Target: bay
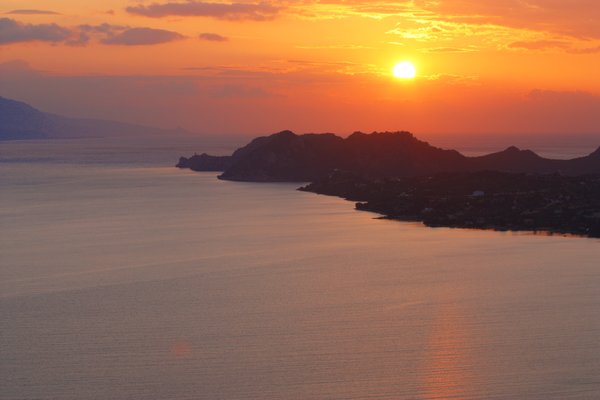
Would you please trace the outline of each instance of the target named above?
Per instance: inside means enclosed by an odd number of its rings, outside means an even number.
[[[373,219],[376,215],[354,210],[352,202],[296,191],[299,184],[263,184],[219,181],[214,173],[199,173],[170,167],[191,143],[155,141],[140,143],[70,141],[61,143],[38,142],[2,144],[0,210],[0,329],[0,399],[435,399],[592,399],[600,397],[600,242],[594,239],[424,227],[418,224]],[[199,151],[227,154],[233,145],[192,143]]]

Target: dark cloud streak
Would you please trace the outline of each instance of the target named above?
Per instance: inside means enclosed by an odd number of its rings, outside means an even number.
[[[514,42],[508,45],[508,47],[513,48],[521,48],[529,50],[540,50],[548,48],[559,48],[563,49],[569,47],[570,44],[560,41],[539,40],[541,41],[536,41],[526,42],[522,41],[518,42]]]
[[[266,21],[276,19],[278,12],[283,8],[274,6],[268,3],[262,2],[255,4],[235,3],[231,4],[213,3],[208,3],[192,0],[188,0],[187,3],[170,3],[163,4],[153,3],[147,6],[143,5],[133,6],[126,7],[126,11],[131,14],[153,18],[159,18],[171,16],[192,16],[211,17],[222,20],[237,21],[249,20],[256,21]]]
[[[94,26],[86,24],[71,28],[62,27],[56,24],[24,24],[18,21],[7,18],[0,18],[0,45],[25,42],[38,41],[56,43],[63,42],[68,46],[79,47],[86,46],[93,37],[98,38],[100,43],[110,45],[124,45],[128,46],[141,45],[152,45],[171,42],[184,39],[187,37],[176,32],[145,27],[133,28],[105,23]]]
[[[15,10],[5,13],[6,14],[30,15],[64,15],[59,13],[51,11],[39,10],[30,9],[26,9],[24,10]]]
[[[566,51],[567,53],[577,55],[582,55],[595,54],[600,53],[600,45],[596,47],[587,48],[581,49],[570,49]]]
[[[105,38],[100,40],[100,43],[110,45],[124,45],[128,46],[141,45],[152,45],[165,43],[185,39],[186,37],[176,32],[158,29],[146,28],[130,28],[114,36]]]
[[[241,85],[225,84],[217,89],[210,93],[210,98],[215,99],[236,98],[262,98],[283,97],[287,96],[280,94],[276,94],[265,91],[263,88],[259,87],[246,88]]]
[[[420,49],[421,52],[428,53],[462,53],[467,52],[478,51],[478,49],[468,48],[464,48],[444,47],[440,47],[436,48],[430,48]]]
[[[185,80],[183,81],[175,81],[152,83],[146,84],[140,89],[142,93],[147,93],[147,94],[163,96],[167,95],[176,96],[189,96],[198,95],[202,93],[197,84],[190,81]]]
[[[220,42],[224,42],[229,41],[229,38],[216,34],[212,33],[201,33],[199,36],[200,39],[203,40]]]
[[[509,48],[520,48],[528,50],[542,50],[550,48],[559,49],[564,50],[566,53],[574,55],[583,55],[600,53],[600,46],[595,47],[581,48],[583,49],[572,48],[570,43],[559,41],[550,41],[540,40],[542,41],[522,42],[515,42],[508,45]]]
[[[67,28],[61,27],[55,24],[42,24],[36,25],[30,24],[26,24],[7,18],[0,18],[0,44],[5,44],[34,41],[42,41],[55,43],[67,40],[74,36],[75,32]]]
[[[102,40],[113,38],[117,34],[131,27],[127,26],[111,25],[107,23],[105,23],[98,25],[94,26],[87,24],[79,25],[79,30],[80,30],[77,40],[72,40],[66,41],[65,44],[69,46],[85,46],[88,42],[92,34],[100,34],[106,36]]]

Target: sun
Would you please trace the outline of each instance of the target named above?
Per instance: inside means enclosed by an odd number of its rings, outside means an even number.
[[[416,71],[414,67],[411,63],[407,62],[401,62],[395,66],[393,72],[394,76],[398,77],[399,78],[412,78],[416,75]]]

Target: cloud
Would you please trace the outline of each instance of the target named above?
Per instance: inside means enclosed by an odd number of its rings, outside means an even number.
[[[144,27],[132,28],[128,26],[112,25],[105,23],[94,26],[86,24],[71,28],[67,28],[52,24],[27,25],[8,18],[0,18],[0,44],[4,44],[33,41],[43,41],[55,43],[63,42],[68,46],[86,46],[92,37],[98,38],[100,43],[104,44],[125,45],[151,45],[170,42],[187,38],[176,32]]]
[[[229,41],[229,38],[216,34],[212,33],[202,33],[198,36],[201,40],[214,41],[220,42]]]
[[[405,16],[417,18],[423,14],[422,10],[412,4],[412,0],[402,0],[399,2],[391,2],[367,0],[321,0],[317,2],[311,1],[297,0],[286,2],[291,12],[303,19],[313,20],[339,18],[350,16],[357,16],[365,18],[383,19],[392,16]],[[425,13],[426,16],[431,13]]]
[[[477,76],[466,76],[445,73],[427,76],[428,81],[434,81],[442,83],[451,84],[460,84],[475,85],[479,85],[478,81],[479,77]]]
[[[80,25],[78,28],[79,32],[76,39],[66,41],[65,44],[69,46],[85,46],[91,38],[91,35],[102,36],[102,39],[106,39],[114,37],[117,34],[129,28],[128,26],[111,25],[107,23],[105,23],[95,26],[87,24]]]
[[[231,4],[215,3],[207,3],[193,0],[189,0],[185,3],[170,3],[163,4],[153,3],[148,6],[142,5],[126,7],[126,11],[131,14],[155,18],[160,18],[170,16],[192,16],[211,17],[222,20],[237,21],[247,20],[258,21],[262,21],[273,20],[283,8],[274,6],[268,3],[262,2],[256,4],[236,3]]]
[[[214,99],[221,99],[237,97],[238,98],[263,98],[282,97],[286,97],[285,95],[272,93],[265,91],[262,87],[246,88],[241,85],[226,84],[216,90],[214,90],[210,93],[210,97]]]
[[[182,70],[201,71],[202,77],[209,77],[217,79],[234,79],[236,83],[246,79],[265,79],[270,82],[274,81],[298,82],[298,79],[304,83],[313,82],[324,82],[331,80],[336,82],[348,80],[344,75],[366,74],[381,75],[384,70],[383,75],[389,75],[389,70],[378,68],[376,65],[343,61],[330,61],[296,60],[292,59],[290,60],[274,60],[275,65],[269,66],[264,65],[256,67],[241,67],[238,65],[223,65],[216,67],[191,67],[181,68]]]
[[[208,68],[197,67],[197,74],[165,76],[136,75],[132,76],[59,76],[49,73],[38,74],[22,61],[13,61],[0,65],[0,85],[3,97],[24,101],[41,110],[71,117],[101,118],[162,127],[184,126],[190,130],[224,133],[240,132],[257,134],[274,130],[278,126],[289,126],[297,132],[326,131],[341,132],[382,130],[396,126],[416,132],[507,132],[558,132],[566,133],[585,132],[598,133],[600,125],[600,95],[583,92],[566,92],[529,89],[523,93],[518,89],[498,87],[496,83],[473,77],[443,74],[433,77],[418,77],[411,83],[419,97],[408,93],[399,85],[391,85],[389,76],[370,74],[343,75],[337,66],[310,60],[286,59],[277,61],[277,66],[283,65],[291,68],[290,72],[265,72],[249,81],[246,76],[221,75],[215,72],[228,68],[241,68],[237,65]],[[358,84],[366,90],[358,93]],[[240,118],[222,118],[234,114]],[[482,84],[473,86],[469,82]]]
[[[572,43],[562,41],[542,40],[537,41],[525,42],[516,42],[508,44],[508,48],[521,48],[529,50],[559,49],[563,50],[569,54],[578,55],[593,54],[600,53],[600,46],[594,47],[582,48],[580,49],[572,47]]]
[[[548,90],[532,89],[530,93],[525,95],[525,98],[538,102],[553,102],[568,103],[574,106],[579,106],[584,104],[588,104],[598,110],[600,109],[600,96],[584,91],[576,90],[578,91],[565,91],[561,92]]]
[[[63,15],[57,12],[41,10],[29,9],[25,9],[23,10],[15,10],[5,13],[6,14],[30,15]]]
[[[523,41],[515,42],[508,44],[508,47],[513,48],[521,48],[529,50],[541,50],[549,48],[558,48],[562,49],[570,47],[570,44],[563,41],[541,40],[536,41],[531,41],[527,42]]]
[[[446,0],[442,1],[420,0],[413,0],[405,4],[406,10],[397,9],[403,25],[387,31],[403,38],[402,42],[417,41],[421,42],[462,40],[483,47],[494,49],[516,49],[535,51],[561,50],[571,54],[595,54],[598,42],[583,48],[584,42],[600,39],[600,2],[592,0],[508,0],[504,1],[490,0]],[[356,14],[372,5],[377,6],[384,3],[378,1],[362,0],[328,0],[331,5],[331,17]],[[453,43],[451,47],[467,47]]]
[[[493,0],[450,0],[433,2],[428,0],[414,0],[414,5],[425,11],[432,13],[431,19],[440,19],[473,25],[494,25],[539,32],[548,32],[578,38],[600,38],[600,26],[597,22],[600,18],[600,2],[593,0],[530,0],[526,1],[512,0],[501,1]]]
[[[130,28],[129,26],[117,25],[113,25],[106,23],[101,23],[103,24],[93,26],[88,24],[78,25],[80,30],[86,32],[95,32],[104,34],[109,37],[115,36],[114,35]]]
[[[472,35],[474,32],[468,27],[463,24],[457,24],[438,21],[433,21],[417,20],[417,23],[429,25],[416,28],[396,28],[388,31],[385,33],[399,35],[405,39],[412,39],[423,42],[429,42],[434,40],[441,41],[453,40],[458,35]]]
[[[314,65],[329,65],[340,66],[357,65],[361,65],[359,64],[354,62],[344,61],[318,61],[298,60],[286,60],[286,62],[295,64]]]
[[[180,68],[180,70],[202,70],[200,71],[207,70],[218,70],[218,68],[212,67],[187,67],[185,68]]]
[[[202,92],[198,87],[196,83],[189,81],[170,81],[165,83],[161,82],[157,83],[147,84],[141,87],[141,92],[144,93],[163,96],[165,95],[186,96],[197,95]]]
[[[424,53],[457,53],[468,52],[479,51],[478,49],[474,48],[465,48],[445,47],[438,47],[434,48],[426,48],[420,49],[418,50]]]
[[[584,91],[557,91],[534,89],[524,96],[524,101],[519,108],[523,117],[531,119],[531,131],[536,130],[549,132],[555,131],[572,132],[598,132],[600,125],[600,96]]]
[[[295,46],[295,48],[302,49],[375,49],[377,48],[367,46],[353,45],[331,45],[327,46]]]
[[[81,47],[85,46],[88,42],[90,38],[90,36],[86,33],[84,31],[80,31],[76,39],[68,40],[64,43],[68,46],[77,47]]]
[[[60,42],[70,38],[75,34],[72,30],[61,27],[55,24],[38,24],[40,25],[24,24],[8,18],[0,18],[0,44],[4,44],[33,41]]]
[[[598,47],[585,48],[581,49],[570,49],[566,50],[567,53],[576,55],[580,55],[593,54],[600,53],[600,46],[596,46]]]
[[[438,37],[431,34],[430,28],[426,28],[408,29],[395,28],[395,29],[385,32],[391,34],[396,34],[401,36],[405,39],[415,39],[421,41],[429,41],[434,39],[438,39]]]
[[[141,45],[152,45],[170,42],[185,39],[186,37],[176,32],[158,29],[149,28],[145,27],[146,28],[134,28],[128,29],[112,37],[108,37],[100,40],[100,43],[110,45],[124,45],[128,46]]]
[[[379,18],[386,16],[393,15],[401,15],[411,13],[416,10],[415,9],[404,4],[395,4],[382,2],[374,6],[368,5],[361,5],[355,9],[355,11],[365,16]]]
[[[39,71],[32,68],[27,61],[17,59],[5,62],[0,64],[0,76],[5,79],[25,78],[28,79],[38,77],[42,77],[42,75]]]

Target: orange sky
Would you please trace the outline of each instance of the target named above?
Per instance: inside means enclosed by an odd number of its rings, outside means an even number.
[[[193,0],[150,1],[136,0],[4,0],[0,5],[0,96],[28,103],[41,110],[71,117],[103,118],[167,128],[181,126],[194,132],[268,134],[288,128],[296,133],[317,132],[349,133],[354,131],[407,130],[418,133],[505,133],[528,132],[563,133],[600,132],[600,2],[596,0],[457,0],[386,2],[363,0],[205,2]],[[416,66],[417,76],[409,81],[391,75],[395,63],[408,60]]]

